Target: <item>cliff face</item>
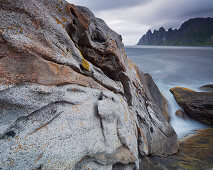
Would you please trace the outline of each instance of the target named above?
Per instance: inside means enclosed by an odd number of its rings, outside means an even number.
[[[126,164],[139,161],[140,156],[152,155],[165,156],[177,152],[177,136],[164,115],[168,115],[166,101],[161,94],[149,75],[144,75],[126,56],[121,37],[109,28],[102,20],[97,18],[86,8],[72,5],[64,1],[54,0],[1,0],[0,7],[0,128],[0,164],[2,169],[77,169],[89,168],[100,169],[111,169],[113,164],[120,163]]]
[[[137,45],[181,45],[198,46],[202,46],[200,45],[207,46],[213,46],[213,18],[195,18],[187,21],[183,23],[179,29],[172,30],[171,27],[167,32],[162,26],[157,32],[156,30],[152,33],[150,29],[145,35],[142,36]]]

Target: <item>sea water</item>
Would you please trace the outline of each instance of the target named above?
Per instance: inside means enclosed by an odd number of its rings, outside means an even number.
[[[177,87],[184,87],[199,91],[199,87],[206,84],[213,84],[213,47],[185,47],[163,46],[126,46],[126,51],[129,58],[138,65],[139,68],[145,73],[150,73],[162,94],[165,96],[168,101],[171,120],[170,122],[173,127],[178,135],[179,139],[189,134],[194,132],[194,130],[200,129],[207,128],[207,126],[196,121],[192,119],[182,119],[176,116],[175,113],[180,108],[176,102],[173,96],[170,92],[170,88]]]

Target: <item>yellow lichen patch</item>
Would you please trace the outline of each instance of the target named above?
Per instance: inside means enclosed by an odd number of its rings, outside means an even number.
[[[57,1],[62,5],[63,5],[63,1],[59,0]]]
[[[125,117],[125,123],[127,120],[127,115],[126,110],[124,111]]]
[[[174,92],[173,92],[175,98],[179,103],[182,99],[180,93]]]
[[[81,63],[84,69],[88,71],[89,71],[89,64],[84,58],[83,56],[82,59],[82,63]]]
[[[66,25],[62,23],[59,19],[55,18],[54,18],[58,25],[59,24],[63,26],[64,29],[65,26]]]
[[[133,67],[133,64],[131,60],[129,58],[128,60],[129,65],[129,69],[130,71]]]
[[[187,91],[195,92],[195,91],[187,88],[181,87],[175,87],[170,90],[173,91],[177,89],[179,89]]]
[[[65,17],[61,17],[61,19],[63,23],[67,23],[67,19]]]
[[[22,35],[23,31],[24,30],[20,27],[22,26],[17,25],[13,25],[9,27],[7,27],[8,30],[15,31],[16,34],[21,33]]]
[[[6,0],[0,0],[1,3],[6,3],[8,1]]]
[[[179,90],[181,90],[191,92],[196,92],[192,90],[187,88],[179,87],[175,87],[169,90],[173,93],[173,94],[176,100],[179,102],[183,101],[182,96],[181,98],[181,94]]]

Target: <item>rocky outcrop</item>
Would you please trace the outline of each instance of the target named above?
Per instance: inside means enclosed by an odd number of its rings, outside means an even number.
[[[166,158],[161,157],[157,157],[155,156],[142,159],[141,164],[146,166],[142,166],[144,170],[176,170],[205,170],[209,170],[213,168],[213,144],[212,146],[213,140],[213,129],[211,128],[209,129],[205,129],[196,131],[196,133],[192,135],[190,135],[182,139],[179,143],[179,152]]]
[[[204,85],[200,87],[199,88],[199,89],[207,91],[213,91],[213,84],[206,84],[208,85]]]
[[[168,103],[166,99],[160,92],[157,86],[149,73],[145,73],[147,74],[142,74],[141,76],[145,83],[144,82],[144,87],[146,90],[146,94],[151,101],[156,104],[156,106],[160,109],[167,121],[171,120],[170,119],[169,113],[168,110]]]
[[[188,119],[188,117],[185,113],[185,112],[180,109],[176,111],[175,114],[177,116],[182,119]]]
[[[170,90],[172,94],[173,94],[175,99],[179,105],[184,111],[187,115],[201,122],[206,124],[213,125],[213,92],[197,92],[186,88],[176,87],[171,89]]]
[[[154,30],[153,33],[150,29],[145,35],[142,36],[137,45],[170,45],[199,46],[213,46],[213,18],[196,18],[190,19],[182,24],[180,28],[178,29],[174,29],[174,31],[171,27],[167,32],[162,26],[159,30]]]
[[[153,81],[148,81],[143,73],[126,56],[121,37],[107,26],[103,20],[97,18],[86,8],[69,4],[65,1],[53,0],[6,0],[1,0],[0,7],[0,128],[0,164],[2,169],[99,169],[112,169],[112,165],[133,163],[137,167],[140,156],[152,155],[165,156],[175,153],[178,147],[176,134],[162,113],[166,110],[165,101],[160,102],[155,100],[163,98]],[[152,91],[153,87],[157,95]]]

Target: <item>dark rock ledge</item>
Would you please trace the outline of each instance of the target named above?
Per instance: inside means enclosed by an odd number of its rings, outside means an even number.
[[[172,94],[173,94],[175,99],[179,105],[184,111],[186,114],[192,118],[205,124],[212,125],[213,125],[213,92],[197,92],[186,88],[176,87],[171,89],[170,90]]]

